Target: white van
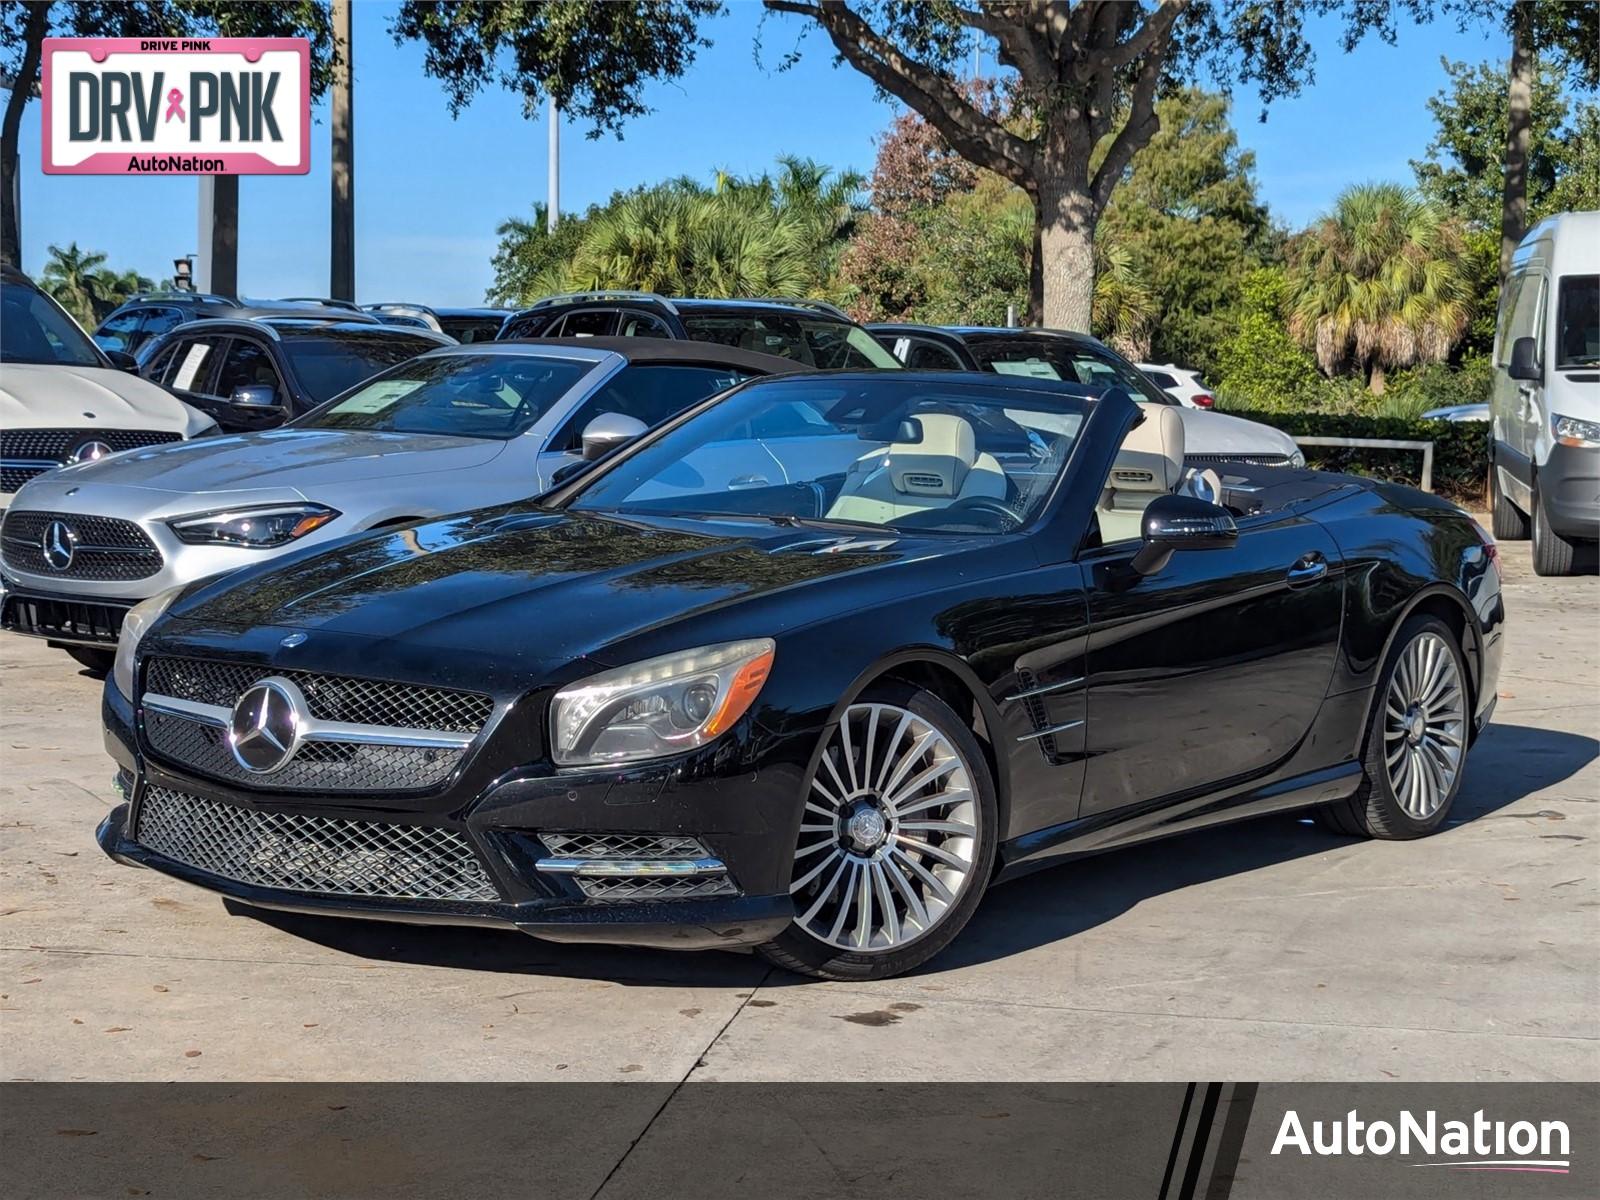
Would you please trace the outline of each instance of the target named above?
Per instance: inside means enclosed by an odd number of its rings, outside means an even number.
[[[1540,576],[1569,574],[1578,553],[1591,554],[1600,535],[1600,212],[1562,213],[1538,223],[1518,246],[1500,302],[1495,343],[1488,488],[1495,536],[1502,541],[1532,536],[1534,569]]]

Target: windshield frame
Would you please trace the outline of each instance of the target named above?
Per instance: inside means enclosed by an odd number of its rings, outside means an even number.
[[[374,385],[424,359],[443,358],[556,358],[586,367],[571,386],[553,401],[539,417],[523,431],[503,438],[480,434],[434,432],[426,434],[405,434],[401,436],[456,437],[473,442],[493,442],[505,446],[524,438],[537,437],[543,443],[583,398],[626,365],[626,360],[618,356],[540,352],[537,343],[519,346],[520,352],[508,354],[487,349],[499,343],[491,342],[454,346],[442,346],[365,379],[338,395],[284,424],[282,428],[308,428],[331,433],[350,434],[372,431],[314,424],[318,416],[363,389]]]
[[[1081,425],[1047,492],[1022,523],[1010,530],[991,531],[909,528],[819,517],[771,517],[760,514],[717,514],[712,518],[689,509],[683,512],[626,510],[617,508],[573,509],[572,504],[602,479],[679,428],[715,406],[729,402],[753,386],[777,386],[854,379],[864,383],[880,381],[889,386],[907,386],[919,378],[937,386],[988,390],[1009,387],[1023,394],[1034,389],[1048,394],[1050,387],[1031,389],[1026,380],[1014,383],[988,372],[883,372],[870,368],[848,371],[815,371],[750,378],[685,410],[592,465],[567,482],[550,489],[536,501],[540,508],[580,514],[628,519],[770,521],[775,525],[847,529],[860,533],[875,531],[882,537],[1014,538],[1037,532],[1054,519],[1061,498],[1085,453],[1086,435],[1105,396],[1088,394],[1084,385],[1060,381],[1058,387],[1086,390],[1060,393],[1083,408]],[[1125,395],[1125,389],[1110,389]]]
[[[4,279],[3,288],[16,288],[28,292],[41,299],[63,319],[70,330],[75,330],[90,353],[91,362],[64,362],[60,360],[0,359],[7,365],[28,365],[81,368],[117,369],[105,352],[53,296],[27,278],[12,278]]]

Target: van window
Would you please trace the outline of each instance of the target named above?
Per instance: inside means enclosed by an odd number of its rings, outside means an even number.
[[[1561,277],[1558,289],[1558,308],[1556,350],[1556,368],[1589,367],[1600,363],[1600,275],[1568,276]]]
[[[1536,274],[1527,274],[1511,281],[1507,289],[1506,304],[1501,320],[1501,336],[1496,356],[1496,366],[1509,366],[1512,347],[1519,337],[1533,337],[1536,343],[1536,362],[1542,361],[1542,342],[1538,335],[1540,310],[1543,287],[1542,277]]]

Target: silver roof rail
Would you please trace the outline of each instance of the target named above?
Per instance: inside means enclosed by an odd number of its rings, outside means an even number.
[[[436,312],[429,306],[411,302],[382,302],[360,306],[362,311],[373,313],[381,312],[401,314],[416,314],[432,316],[437,316]]]
[[[168,299],[183,299],[222,304],[237,308],[243,306],[237,298],[217,294],[196,292],[183,289],[155,289],[133,293],[122,302]]]
[[[838,306],[826,301],[804,298],[782,297],[728,297],[730,301],[753,303],[766,303],[804,308],[826,313],[848,322],[854,323],[854,319]]]
[[[597,291],[557,294],[543,297],[528,305],[524,312],[561,303],[618,300],[644,301],[658,306],[673,314],[678,311],[672,300],[658,294],[644,291],[607,289]]]

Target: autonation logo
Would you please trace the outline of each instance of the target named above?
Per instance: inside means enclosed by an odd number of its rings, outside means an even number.
[[[1566,1175],[1570,1169],[1570,1133],[1566,1123],[1558,1120],[1534,1122],[1491,1120],[1479,1109],[1468,1120],[1442,1119],[1431,1109],[1419,1115],[1402,1108],[1394,1120],[1364,1120],[1354,1108],[1338,1120],[1312,1120],[1308,1127],[1295,1109],[1284,1112],[1271,1152],[1274,1156],[1295,1153],[1307,1156],[1417,1156],[1434,1160],[1407,1164],[1414,1167]]]

